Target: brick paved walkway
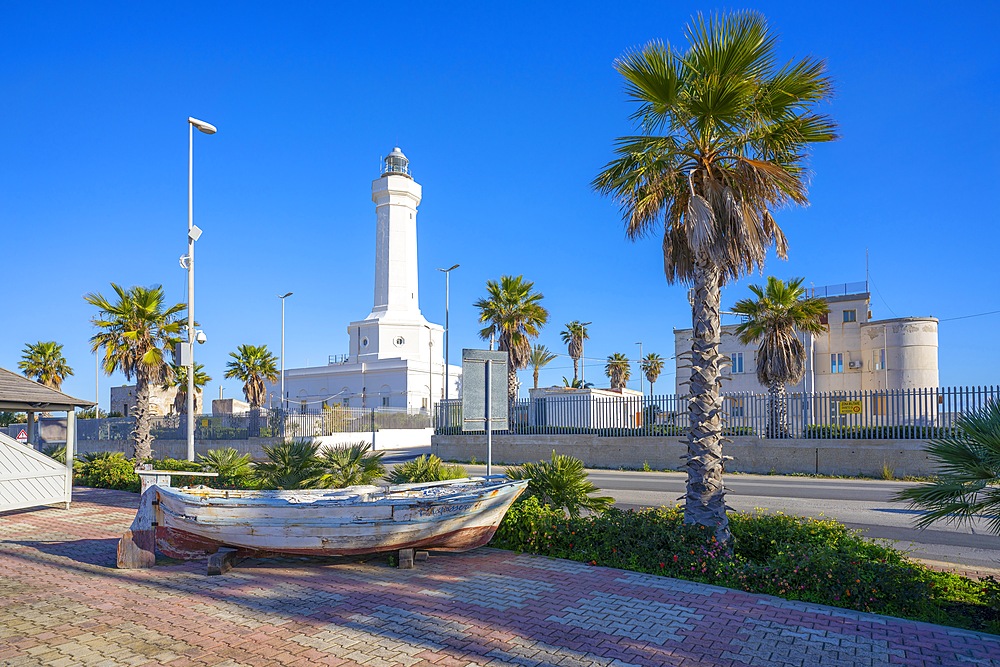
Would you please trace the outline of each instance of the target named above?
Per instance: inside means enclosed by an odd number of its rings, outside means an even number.
[[[133,518],[137,495],[81,489],[71,510],[47,509],[0,514],[0,665],[81,665],[300,665],[437,666],[494,665],[752,665],[847,667],[857,665],[1000,665],[1000,637],[777,599],[681,581],[484,548],[465,554],[439,554],[412,570],[389,568],[381,561],[310,561],[290,559],[248,561],[225,576],[207,577],[204,562],[178,563],[166,560],[152,570],[114,570],[116,539]]]

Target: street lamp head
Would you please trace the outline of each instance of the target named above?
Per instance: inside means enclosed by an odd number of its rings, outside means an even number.
[[[587,326],[592,324],[594,322],[589,321],[588,322],[584,322],[580,323],[582,327],[583,326]]]
[[[442,268],[438,268],[437,270],[443,272],[448,273],[453,270],[460,267],[459,263],[454,265],[446,269]]]
[[[284,299],[292,295],[294,293],[292,292],[288,292],[288,293],[281,295],[277,295],[279,299]]]
[[[214,126],[204,121],[199,120],[189,116],[188,122],[203,133],[211,135],[217,132],[217,128]]]

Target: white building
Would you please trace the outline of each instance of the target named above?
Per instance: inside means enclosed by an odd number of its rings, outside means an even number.
[[[833,287],[815,288],[813,294],[826,300],[830,308],[826,321],[827,331],[819,335],[799,334],[807,351],[806,373],[802,382],[786,388],[790,393],[813,392],[825,393],[938,387],[939,383],[938,362],[938,319],[931,317],[908,317],[880,320],[871,320],[870,295],[864,282]],[[735,333],[738,324],[726,324],[722,330],[720,353],[731,360],[723,370],[723,393],[763,393],[767,390],[756,379],[756,344],[742,345]],[[676,389],[678,394],[686,393],[690,374],[691,329],[675,329]]]
[[[428,322],[421,313],[419,306],[416,217],[423,189],[411,176],[407,159],[397,146],[386,159],[381,176],[372,182],[372,199],[376,206],[374,299],[372,311],[365,318],[348,324],[349,355],[323,366],[285,370],[285,392],[289,411],[315,413],[332,404],[364,408],[389,407],[431,411],[444,396],[445,381],[449,381],[449,396],[459,396],[461,366],[451,366],[445,370],[442,326]],[[276,408],[280,402],[280,381],[266,387],[271,403]]]

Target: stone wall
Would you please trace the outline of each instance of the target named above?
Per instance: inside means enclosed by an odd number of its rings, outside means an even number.
[[[764,474],[773,473],[784,474],[797,473],[883,477],[883,466],[891,468],[895,477],[931,475],[935,472],[934,464],[925,451],[926,442],[922,440],[767,440],[754,437],[740,436],[725,444],[724,453],[734,458],[726,464],[726,471]],[[641,469],[646,465],[657,470],[682,468],[686,446],[679,437],[600,437],[594,435],[542,435],[522,436],[494,435],[492,441],[492,461],[498,464],[512,464],[549,459],[553,450],[580,458],[588,468]],[[435,435],[432,440],[432,452],[445,460],[468,461],[474,458],[481,463],[486,460],[486,435]]]

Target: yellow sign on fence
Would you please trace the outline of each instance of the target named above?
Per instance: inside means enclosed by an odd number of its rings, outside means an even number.
[[[841,415],[860,414],[862,413],[862,401],[858,400],[844,400],[839,402],[839,412]]]

